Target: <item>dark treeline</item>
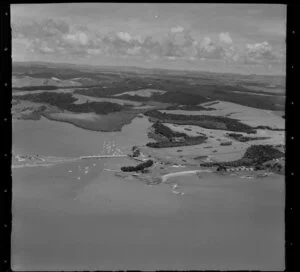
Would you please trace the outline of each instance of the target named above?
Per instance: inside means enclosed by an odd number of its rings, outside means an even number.
[[[17,87],[13,87],[13,90],[30,91],[41,90],[54,90],[62,88],[63,87],[56,86],[46,85],[42,85],[40,86],[31,86]]]
[[[253,128],[258,129],[262,129],[274,131],[283,131],[286,129],[274,128],[273,128],[269,126],[264,126],[260,125]]]
[[[212,108],[207,107],[207,108],[200,105],[184,105],[179,108],[180,110],[189,111],[211,111],[216,109]],[[168,107],[167,109],[169,109]]]
[[[46,85],[41,85],[39,86],[31,86],[17,87],[13,87],[13,90],[22,91],[30,91],[43,90],[47,91],[48,90],[67,89],[77,89],[78,92],[86,90],[86,88],[92,88],[99,87],[99,85],[91,86],[86,86],[88,87],[82,86],[64,86]]]
[[[187,134],[174,131],[168,127],[162,124],[161,122],[157,121],[152,125],[152,129],[153,128],[155,133],[160,135],[164,136],[170,140],[174,137],[182,137],[186,138],[188,137]]]
[[[184,142],[175,142],[169,141],[151,142],[146,144],[146,146],[154,148],[163,148],[174,147],[178,147],[185,146],[202,144],[207,138],[206,136],[197,136],[195,137],[189,137],[185,138]]]
[[[32,101],[33,102],[43,103],[47,103],[54,106],[61,107],[75,102],[78,100],[71,95],[73,94],[67,93],[58,93],[45,92],[41,93],[28,94],[17,97],[19,98],[19,99]]]
[[[246,142],[256,140],[263,140],[271,138],[269,137],[252,137],[244,136],[243,134],[235,133],[227,133],[226,136],[227,136],[234,139],[235,140],[239,141],[240,142]]]
[[[77,113],[86,113],[93,112],[97,114],[107,114],[113,112],[117,112],[127,108],[127,107],[115,103],[107,102],[88,102],[80,104],[74,104],[74,102],[78,100],[69,93],[52,93],[44,92],[46,93],[31,94],[27,94],[18,98],[20,99],[32,101],[32,102],[45,103],[55,106],[63,110],[66,110]]]

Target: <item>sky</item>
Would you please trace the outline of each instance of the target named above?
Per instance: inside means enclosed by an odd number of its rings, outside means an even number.
[[[286,6],[275,4],[176,4],[123,3],[70,3],[66,4],[11,4],[12,48],[12,55],[13,61],[44,61],[95,65],[128,66],[134,66],[148,68],[158,68],[232,73],[257,74],[285,74],[286,50]]]

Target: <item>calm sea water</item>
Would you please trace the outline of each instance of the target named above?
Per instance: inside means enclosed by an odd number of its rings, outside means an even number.
[[[52,156],[77,157],[78,156],[99,154],[104,151],[108,152],[110,151],[102,149],[104,144],[114,144],[119,148],[125,151],[129,149],[136,144],[146,144],[149,140],[146,133],[146,129],[151,125],[146,118],[136,118],[129,124],[124,126],[121,132],[98,132],[86,130],[79,128],[67,123],[52,121],[43,118],[37,121],[27,120],[13,120],[13,151],[22,154],[36,154]]]
[[[211,269],[284,270],[284,177],[274,176],[259,180],[243,180],[233,176],[223,177],[206,173],[199,178],[195,175],[173,178],[165,184],[150,187],[135,179],[121,179],[105,169],[117,169],[122,165],[130,163],[127,158],[115,158],[67,163],[49,167],[38,167],[13,169],[13,222],[12,245],[12,266],[14,270],[95,270],[136,269],[140,270],[177,269]],[[135,123],[127,126],[121,133],[104,133],[84,131],[71,125],[44,120],[40,122],[28,121],[19,121],[14,124],[14,149],[25,152],[57,156],[75,156],[100,152],[104,141],[114,139],[119,147],[145,141],[144,124],[138,118]],[[175,182],[185,194],[181,196],[173,193],[171,187]]]

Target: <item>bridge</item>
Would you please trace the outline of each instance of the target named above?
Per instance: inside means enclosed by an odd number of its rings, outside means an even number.
[[[80,156],[79,159],[93,159],[108,158],[114,158],[127,157],[127,155],[92,155],[88,156]]]

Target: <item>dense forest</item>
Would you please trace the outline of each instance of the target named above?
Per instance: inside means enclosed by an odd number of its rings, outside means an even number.
[[[285,154],[272,146],[273,145],[253,145],[249,147],[248,147],[244,155],[241,159],[233,161],[225,162],[211,162],[201,163],[200,166],[208,167],[219,166],[229,167],[250,166],[259,166],[264,163],[273,159],[277,159],[285,156]]]

